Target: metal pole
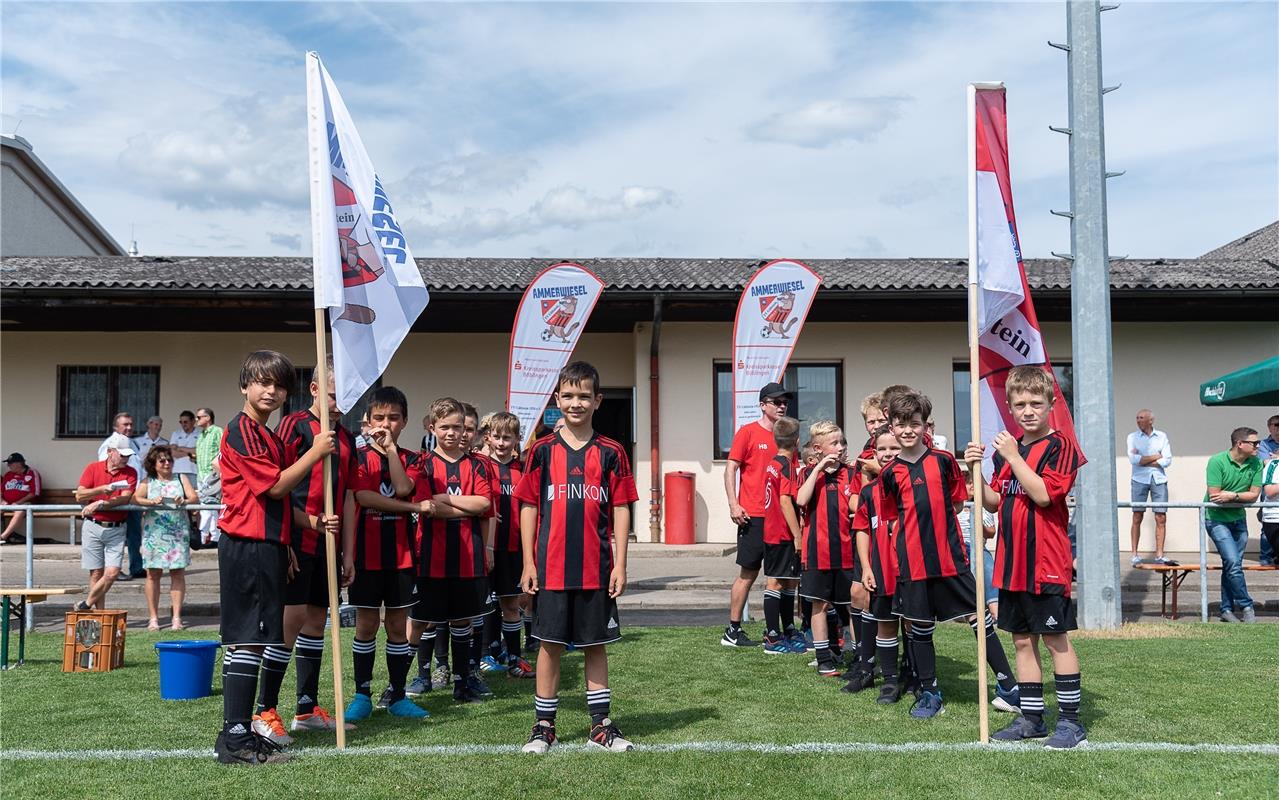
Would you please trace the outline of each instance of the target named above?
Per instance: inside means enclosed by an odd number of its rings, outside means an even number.
[[[1206,508],[1201,506],[1199,510],[1199,557],[1200,571],[1199,575],[1201,602],[1201,622],[1205,623],[1209,621],[1208,581],[1207,570],[1207,555]]]
[[[34,588],[34,533],[33,510],[30,506],[26,509],[25,520],[26,535],[25,548],[25,555],[26,577],[25,585],[27,589]],[[24,605],[23,625],[28,632],[33,631],[34,623],[33,604],[27,601]]]
[[[1116,482],[1109,266],[1107,235],[1101,66],[1100,7],[1096,0],[1073,0],[1067,2],[1071,212],[1073,270],[1072,281],[1072,336],[1076,423],[1079,442],[1090,463],[1079,475],[1079,544],[1080,624],[1085,629],[1117,628],[1122,620],[1116,504]]]

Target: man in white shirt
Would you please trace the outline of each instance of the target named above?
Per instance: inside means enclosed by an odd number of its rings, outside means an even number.
[[[189,475],[192,484],[196,484],[195,477],[197,471],[195,460],[195,447],[200,435],[196,427],[194,412],[184,409],[179,416],[179,423],[180,427],[171,434],[170,442],[174,457],[173,474],[181,473]]]
[[[147,454],[152,447],[159,444],[170,444],[161,434],[163,419],[158,416],[152,416],[147,421],[145,434],[132,439],[133,447],[139,462],[144,464]],[[139,472],[139,480],[145,479],[145,473]]]
[[[1131,502],[1167,502],[1168,496],[1166,469],[1172,464],[1172,453],[1167,434],[1153,428],[1154,416],[1150,409],[1141,409],[1136,416],[1138,430],[1128,434],[1126,451],[1132,466],[1131,491]],[[1156,529],[1156,563],[1165,564],[1175,563],[1164,556],[1164,545],[1166,533],[1166,508],[1157,506],[1152,509],[1154,513]],[[1144,561],[1139,554],[1140,535],[1145,509],[1134,507],[1132,515],[1131,538],[1131,563],[1135,565]]]

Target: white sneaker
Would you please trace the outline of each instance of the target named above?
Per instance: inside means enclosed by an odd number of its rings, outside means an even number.
[[[593,726],[591,730],[589,740],[591,744],[609,752],[626,752],[634,749],[633,743],[626,739],[611,719],[605,718],[601,723]]]
[[[1144,563],[1142,557],[1138,555],[1133,555],[1130,560],[1131,565],[1135,566],[1139,564]]]
[[[555,743],[556,739],[554,725],[539,723],[534,724],[529,740],[521,749],[522,753],[543,755],[547,753]]]
[[[317,730],[332,731],[337,729],[337,722],[326,710],[317,705],[311,714],[298,715],[294,717],[290,725],[290,731],[312,731]],[[354,730],[356,726],[351,723],[345,723],[345,730]]]

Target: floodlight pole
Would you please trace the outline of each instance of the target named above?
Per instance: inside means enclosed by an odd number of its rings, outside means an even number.
[[[1104,139],[1103,94],[1110,88],[1102,86],[1100,12],[1108,9],[1095,0],[1068,0],[1067,5],[1068,57],[1069,107],[1069,135],[1072,257],[1072,334],[1075,416],[1079,444],[1089,463],[1079,472],[1076,514],[1078,541],[1079,624],[1086,629],[1118,628],[1122,621],[1117,519],[1113,371],[1110,302],[1110,263],[1107,240],[1106,178]]]

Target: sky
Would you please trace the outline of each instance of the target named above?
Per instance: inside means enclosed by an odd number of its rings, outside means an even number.
[[[602,3],[63,3],[6,1],[0,7],[0,132],[19,134],[118,241],[150,255],[310,255],[304,53],[317,50],[344,97],[416,256],[573,258],[638,256],[774,258],[963,257],[966,253],[965,84],[1002,79],[1007,85],[1014,201],[1024,254],[1036,258],[1070,250],[1068,221],[1048,212],[1069,209],[1067,138],[1047,128],[1068,125],[1066,55],[1046,44],[1067,38],[1064,3],[788,3],[784,4]],[[1104,83],[1123,86],[1105,97],[1107,169],[1127,173],[1108,182],[1110,254],[1137,257],[1192,257],[1279,219],[1279,3],[1127,3],[1102,16]]]

